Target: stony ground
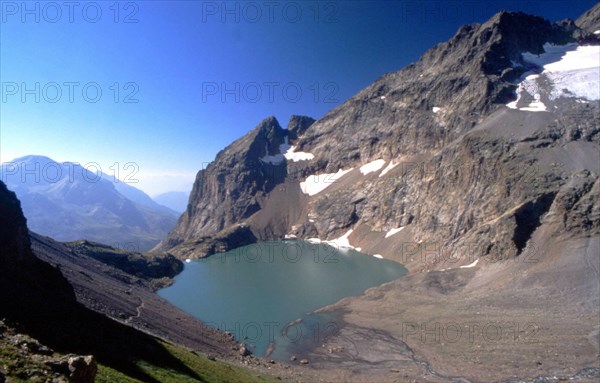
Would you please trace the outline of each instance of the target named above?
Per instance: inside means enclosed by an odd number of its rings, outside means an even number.
[[[0,321],[0,382],[5,383],[17,382],[46,383],[66,383],[75,380],[79,383],[92,383],[97,369],[96,363],[93,356],[63,355],[58,353],[29,336],[20,333],[4,321]]]
[[[323,310],[340,310],[344,313],[339,335],[323,340],[323,345],[309,356],[312,367],[322,372],[327,381],[387,382],[402,381],[461,382],[558,381],[598,382],[600,378],[600,312],[598,307],[599,283],[587,284],[585,274],[594,274],[598,282],[598,251],[600,243],[597,237],[577,240],[556,239],[540,247],[540,256],[547,257],[546,262],[525,264],[516,260],[495,264],[483,264],[466,269],[420,271],[417,263],[412,263],[413,273],[399,280],[368,290],[364,296],[347,298]]]

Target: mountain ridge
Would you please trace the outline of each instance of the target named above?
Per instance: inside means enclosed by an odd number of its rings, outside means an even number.
[[[264,156],[275,154],[282,141],[281,126],[270,116],[249,133],[220,152],[206,170],[198,173],[188,207],[174,231],[155,249],[164,251],[189,240],[188,250],[194,247],[194,240],[201,238],[204,244],[213,236],[222,238],[233,225],[249,226],[250,230],[239,243],[283,238],[285,234],[307,237],[316,236],[323,238],[341,234],[357,221],[357,208],[365,204],[364,193],[348,193],[330,216],[327,227],[317,227],[305,217],[305,222],[291,222],[286,207],[278,205],[285,212],[274,218],[276,208],[260,209],[269,203],[269,195],[276,201],[279,187],[294,195],[298,202],[291,221],[298,220],[298,214],[317,215],[313,208],[306,211],[306,200],[294,184],[313,174],[335,172],[349,166],[359,166],[374,160],[384,160],[390,167],[395,159],[414,167],[435,169],[440,167],[440,151],[463,138],[487,117],[505,109],[505,105],[514,99],[518,81],[525,73],[542,71],[523,60],[522,52],[542,53],[547,42],[557,44],[576,41],[583,34],[571,19],[553,24],[542,18],[521,13],[500,12],[485,23],[462,26],[451,39],[430,49],[416,62],[399,71],[386,74],[317,121],[305,127],[291,141],[297,151],[309,153],[315,158],[309,161],[285,161],[286,166],[260,163],[261,146],[267,146]],[[382,228],[407,224],[417,213],[409,213],[394,217],[390,214],[399,209],[392,207],[374,226]],[[230,217],[211,208],[222,203],[230,192],[237,200],[226,204],[229,208],[242,209]],[[203,199],[216,184],[225,188],[220,197],[213,195],[210,202]],[[249,145],[249,140],[267,125],[272,133]],[[229,177],[236,182],[221,184],[203,177],[212,172],[214,180],[220,176]],[[323,201],[317,203],[320,210],[328,210],[332,203]],[[258,180],[268,187],[244,189]],[[372,220],[376,216],[363,210],[362,216]],[[381,206],[389,206],[387,202],[375,196]],[[597,7],[590,11],[588,18],[598,12]],[[366,208],[379,210],[375,202]],[[283,224],[287,226],[284,231],[276,227]],[[597,135],[592,127],[588,134]],[[241,162],[245,167],[235,169]]]
[[[175,225],[177,213],[156,203],[143,192],[120,181],[116,184],[110,175],[93,173],[77,163],[58,163],[45,156],[26,156],[2,164],[0,171],[1,178],[19,197],[28,220],[31,230],[64,241],[87,239],[110,244],[114,246],[139,251],[146,251],[156,244]]]
[[[182,259],[203,257],[258,241],[297,239],[359,249],[363,253],[403,263],[410,272],[407,276],[320,310],[337,312],[344,318],[339,332],[310,353],[311,364],[335,381],[395,381],[391,370],[407,372],[404,357],[424,362],[432,381],[513,381],[516,368],[523,380],[596,379],[600,374],[597,364],[600,345],[598,336],[600,220],[600,101],[593,91],[580,96],[574,88],[600,82],[600,58],[584,73],[565,64],[568,58],[597,53],[600,41],[595,31],[599,5],[573,23],[570,19],[553,24],[541,18],[520,13],[501,12],[484,23],[462,27],[449,41],[431,48],[418,61],[397,72],[388,73],[287,141],[278,123],[269,118],[227,148],[196,179],[187,210],[174,231],[155,248]],[[473,323],[483,328],[508,321],[540,330],[535,342],[475,340],[464,335],[455,341],[429,341],[431,332],[422,332],[455,325],[462,329]],[[563,88],[555,89],[556,77],[571,79]],[[552,61],[544,61],[554,46],[560,48]],[[257,137],[263,127],[269,127],[274,134]],[[222,207],[242,213],[219,213]],[[528,331],[519,331],[515,339],[523,339]],[[382,350],[395,350],[394,358]],[[408,337],[407,326],[416,333]]]

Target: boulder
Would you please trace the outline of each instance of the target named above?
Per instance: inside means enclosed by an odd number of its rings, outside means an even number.
[[[94,383],[97,370],[97,364],[94,357],[90,355],[86,356],[79,356],[69,357],[68,362],[68,366],[70,373],[70,383]]]

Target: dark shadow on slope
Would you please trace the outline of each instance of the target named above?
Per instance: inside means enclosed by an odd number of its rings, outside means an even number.
[[[533,233],[541,224],[541,218],[550,208],[554,200],[556,193],[547,193],[532,201],[527,202],[516,211],[514,217],[515,217],[516,225],[513,237],[513,241],[517,249],[517,255],[519,255],[526,246]]]
[[[57,270],[40,262],[29,275],[16,278],[0,278],[0,291],[4,292],[0,297],[0,315],[16,325],[19,330],[30,335],[60,353],[92,354],[101,363],[142,381],[153,383],[161,383],[138,368],[137,361],[143,361],[156,366],[173,370],[199,380],[202,380],[196,373],[170,354],[156,338],[114,321],[100,314],[93,312],[74,302],[75,297],[71,288],[61,281],[62,275]]]
[[[0,318],[4,318],[20,332],[28,334],[58,352],[63,353],[90,354],[95,356],[99,362],[145,382],[160,383],[138,367],[136,361],[145,361],[150,364],[174,370],[198,380],[202,379],[184,364],[169,353],[155,338],[89,310],[77,302],[73,288],[62,275],[59,270],[36,258],[32,253],[27,226],[18,199],[0,181]]]

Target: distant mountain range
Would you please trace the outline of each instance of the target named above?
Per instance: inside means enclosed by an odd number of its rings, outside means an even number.
[[[30,230],[53,238],[60,241],[71,241],[85,239],[103,243],[119,248],[138,251],[147,251],[164,237],[175,225],[178,213],[156,202],[146,194],[140,190],[105,174],[96,174],[75,163],[59,163],[47,157],[31,155],[15,159],[0,166],[0,176],[9,189],[16,193],[21,202]]]
[[[186,209],[188,204],[189,193],[177,191],[172,191],[157,195],[153,197],[154,201],[161,205],[165,206],[179,213],[183,213]]]

